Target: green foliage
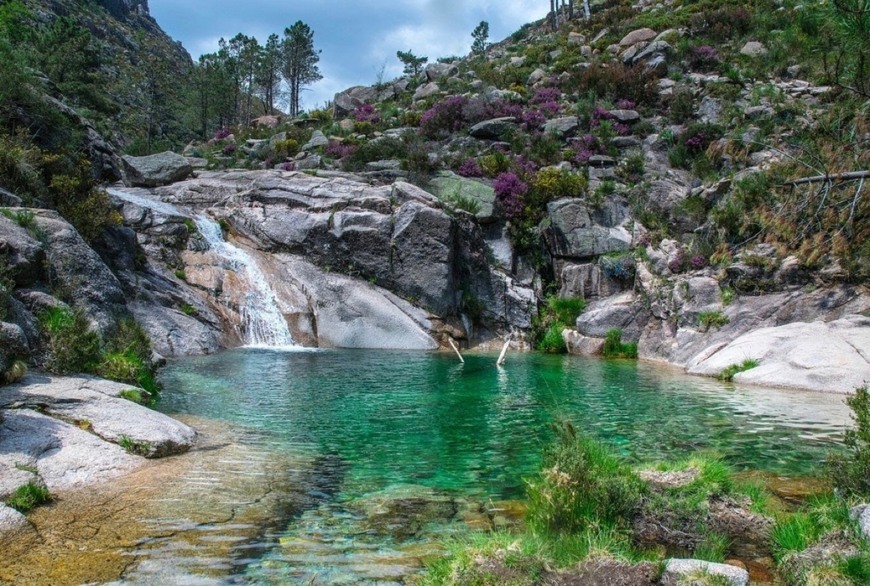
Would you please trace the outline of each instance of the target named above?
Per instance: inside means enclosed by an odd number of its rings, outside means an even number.
[[[851,408],[854,426],[846,431],[844,442],[847,451],[845,455],[836,454],[829,457],[827,464],[828,473],[834,486],[845,495],[865,499],[870,499],[870,390],[865,386],[856,390],[854,394],[847,398],[846,403]]]
[[[577,318],[586,307],[586,301],[581,298],[562,298],[555,296],[550,296],[541,310],[540,314],[533,319],[531,338],[537,350],[549,353],[565,353],[567,349],[561,332],[567,328],[573,328]]]
[[[17,488],[13,494],[5,501],[6,505],[24,514],[29,512],[38,506],[51,501],[51,496],[47,488],[41,485],[29,482]]]
[[[626,523],[639,507],[644,490],[644,484],[634,472],[598,442],[578,434],[570,422],[555,426],[559,440],[544,453],[542,473],[528,482],[529,507],[527,521],[530,527],[538,533],[562,535],[581,532],[587,529],[614,528]]]
[[[489,30],[489,25],[487,21],[481,21],[471,34],[473,41],[471,48],[472,53],[478,55],[482,55],[486,50],[488,46]]]
[[[541,170],[535,175],[530,184],[530,191],[526,200],[527,205],[533,205],[544,206],[549,202],[557,199],[581,197],[585,191],[587,184],[584,176],[557,168],[546,168]]]
[[[404,66],[404,74],[415,77],[421,74],[422,68],[428,61],[428,57],[418,57],[409,50],[407,51],[397,51],[397,57]]]
[[[706,311],[698,313],[698,324],[706,333],[712,327],[716,328],[717,330],[731,322],[730,319],[720,311],[716,310],[717,311]]]
[[[147,404],[149,400],[145,397],[140,389],[125,389],[120,392],[119,396],[125,399],[138,404]]]
[[[479,163],[481,169],[487,177],[493,178],[500,174],[509,170],[510,166],[510,161],[502,151],[496,151],[493,153],[480,158]]]
[[[732,381],[735,375],[741,372],[744,372],[757,367],[760,363],[756,360],[752,359],[747,359],[742,362],[743,363],[730,365],[719,374],[717,378],[720,380],[728,382]]]
[[[366,163],[377,161],[392,159],[407,159],[409,152],[409,146],[408,141],[398,138],[393,138],[389,137],[368,141],[359,146],[352,154],[342,159],[342,165],[345,171],[361,171],[365,169]]]
[[[3,216],[13,221],[21,227],[34,234],[36,228],[35,215],[31,210],[13,210],[9,208],[1,208],[0,212]]]
[[[622,334],[622,330],[618,329],[613,329],[607,332],[602,352],[602,355],[606,358],[627,358],[632,359],[637,358],[637,343],[623,343],[621,340]]]
[[[121,435],[118,441],[118,445],[123,449],[132,454],[142,456],[147,456],[151,450],[150,444],[146,441],[141,441],[135,440],[125,435]]]
[[[109,379],[137,385],[152,394],[156,394],[159,390],[159,386],[156,381],[156,370],[151,361],[152,352],[150,339],[140,325],[133,319],[120,321],[114,335],[110,337],[105,346],[105,352],[102,362],[98,367],[97,374]]]
[[[445,197],[445,201],[454,208],[457,209],[462,210],[474,215],[480,212],[481,208],[480,201],[470,196],[467,196],[457,191],[456,193],[450,194]]]
[[[833,494],[829,493],[810,498],[802,509],[794,513],[780,516],[771,532],[771,540],[774,557],[777,562],[782,562],[789,554],[803,551],[817,542],[825,534],[835,529],[850,530],[852,522],[849,517],[849,507],[843,499]]]
[[[82,310],[73,311],[60,307],[46,309],[39,317],[40,323],[47,337],[48,357],[45,365],[46,369],[55,374],[69,374],[82,372],[95,373],[101,361],[101,347],[99,335],[92,329],[90,322]]]
[[[190,304],[186,303],[182,303],[180,306],[181,311],[186,315],[193,317],[197,316],[199,313],[196,307]]]
[[[715,533],[708,533],[705,539],[693,552],[693,558],[707,561],[715,563],[722,563],[726,560],[728,550],[731,545],[730,538],[726,535]]]

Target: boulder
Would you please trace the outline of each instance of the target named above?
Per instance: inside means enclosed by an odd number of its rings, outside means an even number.
[[[850,511],[850,518],[857,523],[859,529],[865,540],[870,540],[870,505],[866,504],[862,504],[852,508]]]
[[[368,102],[374,101],[377,97],[377,90],[371,87],[359,86],[355,86],[338,93],[334,96],[333,103],[334,117],[339,118],[353,113],[356,108]]]
[[[597,356],[601,354],[603,349],[605,340],[602,338],[596,338],[585,336],[574,330],[566,329],[561,333],[569,354],[583,356]]]
[[[20,469],[23,465],[38,470],[38,475],[49,491],[62,490],[97,484],[122,475],[142,465],[142,459],[128,453],[116,444],[107,442],[75,425],[58,420],[29,409],[2,410],[3,417],[0,423],[0,499],[4,499],[22,484],[34,481],[34,475]],[[5,396],[4,390],[0,396]]]
[[[641,28],[630,32],[621,39],[619,43],[619,47],[630,47],[638,43],[651,41],[656,38],[657,34],[654,30],[647,28]]]
[[[426,78],[429,82],[434,82],[444,78],[455,76],[458,72],[458,69],[456,65],[451,63],[432,63],[427,65],[424,71]]]
[[[536,84],[540,82],[546,78],[547,74],[543,69],[538,68],[533,71],[530,75],[528,79],[528,85],[532,85]]]
[[[609,115],[619,122],[628,123],[638,122],[641,118],[640,114],[636,110],[620,109],[609,110]]]
[[[509,132],[517,128],[517,123],[513,117],[501,117],[480,122],[471,127],[469,132],[472,137],[484,140],[500,140]]]
[[[25,516],[12,508],[0,503],[0,536],[7,533],[16,532],[28,528],[29,524]]]
[[[162,153],[142,157],[122,156],[125,173],[125,182],[128,186],[153,187],[166,185],[184,180],[193,173],[193,169],[185,157],[169,151]]]
[[[635,293],[627,292],[611,297],[591,302],[580,316],[576,320],[576,331],[585,336],[597,338],[605,338],[608,331],[615,329],[622,330],[622,341],[636,342],[641,336],[647,323],[651,317],[644,305]]]
[[[765,56],[768,52],[767,48],[760,42],[756,41],[749,41],[741,48],[740,53],[745,56],[756,58]]]
[[[661,581],[666,586],[688,583],[692,580],[707,575],[719,576],[723,578],[732,586],[749,586],[749,574],[745,569],[735,566],[692,559],[667,559],[665,565],[665,569]]]
[[[460,176],[448,171],[443,171],[430,180],[429,187],[434,194],[443,201],[449,201],[457,196],[470,199],[478,203],[481,209],[475,214],[480,222],[490,222],[495,220],[494,211],[495,194],[492,187],[481,181]]]
[[[412,98],[414,102],[420,101],[438,94],[441,90],[439,84],[433,82],[421,85],[417,88]]]
[[[2,188],[0,188],[0,206],[9,207],[19,207],[23,204],[23,200],[21,198]]]
[[[582,199],[567,198],[548,203],[547,207],[550,226],[545,232],[545,239],[552,254],[559,257],[587,258],[613,252],[629,250],[633,237],[627,228],[629,214],[625,204],[616,199],[610,199],[601,207],[591,207]]]
[[[44,268],[45,252],[43,244],[38,240],[26,229],[18,225],[15,221],[0,214],[0,255],[5,261],[6,267],[9,272],[4,276],[11,277],[17,287],[27,286],[40,279]],[[28,216],[35,212],[22,208],[14,212]]]
[[[325,136],[323,132],[319,130],[315,130],[307,143],[301,147],[301,151],[310,151],[316,148],[328,146],[330,140]]]
[[[562,117],[549,120],[545,123],[543,129],[546,134],[553,134],[559,137],[567,137],[575,134],[579,127],[579,119],[575,116],[570,116],[566,117]]]
[[[586,263],[580,264],[566,263],[562,268],[560,275],[561,288],[559,293],[560,297],[579,297],[585,299],[591,299],[610,296],[621,291],[622,287],[619,283],[603,274],[598,263]]]
[[[779,326],[756,329],[738,337],[728,344],[704,350],[688,364],[688,373],[717,376],[729,366],[740,364],[749,358],[758,361],[760,366],[735,375],[735,382],[768,386],[796,388],[823,392],[850,393],[870,380],[870,319],[859,315],[828,322],[797,322]]]
[[[61,290],[71,305],[84,309],[90,319],[94,320],[102,330],[111,329],[118,319],[130,315],[126,307],[126,296],[119,282],[100,257],[82,238],[74,228],[56,213],[51,211],[40,211],[35,218],[36,224],[43,236],[46,249],[47,267],[50,279],[56,289]]]
[[[156,458],[185,452],[192,447],[196,435],[193,429],[164,415],[121,397],[122,392],[135,388],[128,384],[107,381],[93,377],[63,377],[29,374],[19,383],[5,387],[0,395],[0,408],[29,406],[45,414],[61,420],[79,422],[96,436],[108,442],[121,443],[125,437],[137,446],[137,454],[151,458]],[[146,395],[145,391],[137,390]]]

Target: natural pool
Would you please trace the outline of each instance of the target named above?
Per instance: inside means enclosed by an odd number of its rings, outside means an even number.
[[[634,461],[680,458],[699,450],[715,450],[737,469],[760,469],[784,475],[809,474],[839,440],[849,415],[841,397],[740,387],[683,375],[649,364],[533,354],[512,354],[503,368],[496,367],[493,355],[468,355],[465,365],[449,354],[370,351],[317,351],[283,352],[242,348],[221,354],[172,362],[161,374],[166,390],[158,409],[169,414],[224,421],[249,431],[241,437],[255,450],[291,454],[319,462],[308,505],[295,512],[258,547],[256,555],[240,550],[232,568],[233,581],[264,583],[395,583],[432,551],[426,547],[440,535],[472,526],[482,517],[490,522],[501,501],[523,497],[523,479],[537,470],[542,447],[551,438],[548,425],[559,417],[571,420],[580,429],[601,439]]]

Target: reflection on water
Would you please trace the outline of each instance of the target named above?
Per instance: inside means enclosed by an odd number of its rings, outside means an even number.
[[[706,379],[680,376],[670,370],[632,362],[535,355],[511,355],[503,368],[496,368],[494,355],[469,355],[464,365],[450,355],[373,351],[272,352],[243,349],[171,364],[162,374],[166,390],[160,408],[168,413],[187,414],[231,422],[257,431],[255,448],[305,458],[327,458],[340,473],[329,480],[330,491],[323,492],[315,480],[307,489],[320,500],[275,535],[273,547],[255,561],[249,559],[242,580],[260,583],[357,583],[395,580],[419,568],[421,556],[432,555],[433,539],[460,526],[492,526],[496,517],[481,504],[522,497],[524,478],[536,471],[542,446],[551,439],[548,425],[557,418],[568,418],[584,431],[600,438],[633,461],[679,458],[700,450],[718,451],[737,469],[760,469],[781,474],[804,474],[811,471],[840,438],[849,415],[841,397],[732,386]],[[448,498],[447,517],[436,505]]]

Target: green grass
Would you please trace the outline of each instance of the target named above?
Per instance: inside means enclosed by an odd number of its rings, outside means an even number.
[[[118,445],[129,453],[142,456],[146,456],[151,451],[151,447],[149,443],[145,441],[137,441],[125,435],[121,435],[118,441]]]
[[[837,529],[849,531],[853,525],[849,517],[849,508],[847,502],[831,493],[811,498],[801,510],[792,514],[786,514],[779,517],[771,532],[771,540],[774,557],[777,562],[781,562],[787,555],[803,551],[818,541],[822,536],[830,531]]]
[[[750,370],[759,366],[759,362],[754,359],[747,359],[742,362],[743,363],[730,365],[719,374],[717,378],[720,380],[728,382],[732,381],[736,374]]]
[[[140,389],[125,389],[120,392],[119,396],[125,399],[138,404],[146,404],[148,400]]]
[[[618,329],[613,329],[607,332],[602,352],[602,355],[606,358],[625,358],[634,359],[638,357],[637,343],[623,343],[621,340],[622,334],[622,330]]]
[[[705,541],[698,546],[693,553],[693,558],[715,563],[723,563],[727,558],[727,553],[731,543],[730,538],[726,535],[715,533],[709,533],[706,537]]]
[[[197,316],[199,313],[196,307],[190,304],[186,303],[182,303],[180,306],[181,311],[186,315],[193,317]]]
[[[730,319],[720,311],[706,311],[698,313],[698,324],[706,333],[711,327],[715,327],[717,330],[731,322]]]
[[[27,513],[38,506],[51,501],[51,496],[48,490],[43,486],[30,482],[17,488],[13,494],[6,500],[5,504],[23,514]]]
[[[14,467],[19,470],[31,473],[31,474],[38,475],[38,469],[34,466],[27,465],[19,463],[15,463]]]
[[[81,310],[74,311],[60,307],[46,309],[39,317],[42,328],[47,335],[49,357],[46,363],[47,370],[56,374],[69,374],[81,372],[92,373],[96,371],[101,359],[101,347],[99,335],[92,329],[89,320]]]

